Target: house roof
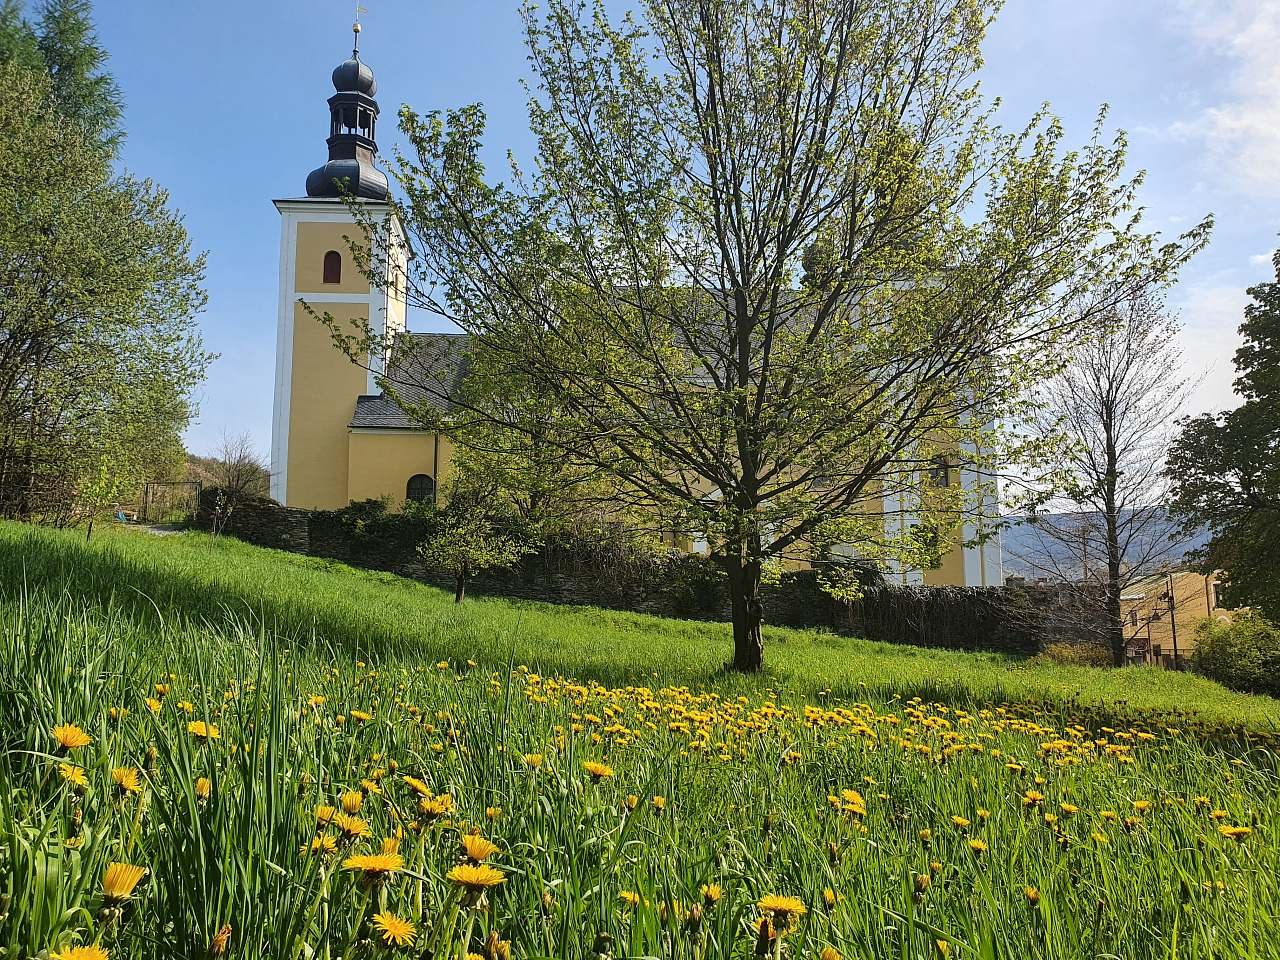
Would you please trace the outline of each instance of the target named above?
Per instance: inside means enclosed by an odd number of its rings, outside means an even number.
[[[407,333],[397,340],[386,377],[395,392],[411,407],[428,407],[448,416],[453,411],[449,398],[455,395],[466,376],[468,367],[466,351],[469,340],[466,334],[426,333]],[[350,427],[362,429],[387,429],[422,430],[424,426],[385,392],[375,395],[363,395],[357,398]]]

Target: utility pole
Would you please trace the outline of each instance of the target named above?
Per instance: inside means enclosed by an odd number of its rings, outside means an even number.
[[[1170,619],[1171,635],[1173,651],[1173,664],[1175,670],[1180,669],[1178,654],[1178,647],[1176,617],[1176,602],[1174,592],[1174,581],[1172,571],[1166,573],[1168,590],[1168,600]]]

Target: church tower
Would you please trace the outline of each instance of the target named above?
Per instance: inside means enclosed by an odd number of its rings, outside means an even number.
[[[375,167],[378,108],[374,73],[359,57],[360,24],[356,22],[353,55],[331,73],[335,94],[329,98],[328,161],[306,177],[306,197],[273,201],[281,216],[280,279],[271,471],[271,497],[291,507],[334,509],[349,503],[348,427],[359,397],[377,393],[376,378],[384,356],[369,356],[364,370],[333,345],[329,329],[306,312],[304,301],[320,314],[329,313],[355,335],[365,320],[382,343],[405,330],[405,308],[402,295],[407,250],[401,225],[388,203],[388,178]],[[347,205],[355,197],[368,218],[387,232],[384,241],[376,242],[373,270],[380,282],[370,282],[355,262],[347,238],[363,243],[365,235]]]

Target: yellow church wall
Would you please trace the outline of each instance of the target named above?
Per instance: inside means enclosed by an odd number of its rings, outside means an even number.
[[[393,507],[398,508],[404,503],[408,479],[416,474],[425,474],[436,479],[438,493],[442,495],[452,471],[453,445],[447,437],[440,437],[437,445],[435,433],[395,430],[357,430],[348,431],[349,453],[347,473],[347,489],[350,501],[389,497]]]
[[[366,297],[371,290],[368,281],[358,268],[344,236],[358,236],[360,229],[356,224],[348,222],[300,222],[297,228],[296,255],[296,290],[300,293],[348,293]],[[342,256],[341,283],[323,283],[323,264],[325,253],[331,250],[336,251]]]
[[[352,416],[355,398],[367,390],[367,373],[333,346],[327,330],[300,305],[295,305],[292,365],[293,374],[289,416],[289,442],[286,502],[292,507],[334,509],[348,504],[348,425]],[[366,305],[325,304],[335,317],[367,315]]]

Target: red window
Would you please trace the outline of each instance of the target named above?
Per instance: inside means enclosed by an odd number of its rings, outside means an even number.
[[[341,254],[337,251],[330,250],[325,254],[323,262],[323,282],[327,284],[337,284],[341,282],[342,264]]]

